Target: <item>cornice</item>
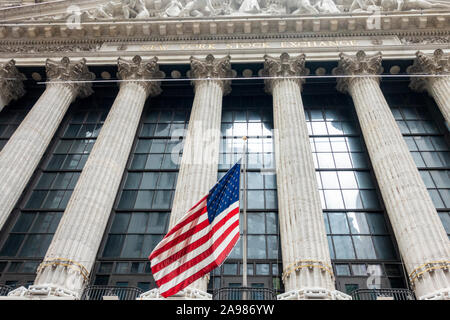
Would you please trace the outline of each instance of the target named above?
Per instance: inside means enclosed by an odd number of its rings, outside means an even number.
[[[14,22],[0,23],[0,43],[22,42],[76,41],[85,40],[98,41],[135,41],[139,40],[150,41],[206,40],[243,39],[259,39],[267,37],[288,37],[292,35],[307,37],[316,37],[372,35],[387,33],[437,32],[445,32],[450,33],[450,11],[430,12],[384,13],[380,15],[380,26],[376,30],[366,23],[371,16],[366,13],[311,16],[294,16],[290,15],[278,16],[215,17],[209,18],[178,18],[135,20],[117,20],[80,23],[79,29],[70,26],[64,21]]]

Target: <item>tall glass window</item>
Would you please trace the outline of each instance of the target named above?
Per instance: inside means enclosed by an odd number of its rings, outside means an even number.
[[[98,285],[122,285],[138,287],[145,291],[155,287],[154,279],[150,276],[151,272],[150,263],[148,257],[155,246],[160,242],[167,231],[181,157],[183,138],[188,125],[193,99],[193,88],[189,85],[169,85],[165,84],[161,95],[155,98],[148,98],[120,190],[117,197],[96,266],[94,283]]]
[[[330,90],[330,94],[323,93],[319,96],[309,92],[306,88],[303,94],[305,112],[316,171],[316,175],[323,208],[329,247],[337,283],[337,288],[347,293],[358,288],[367,288],[369,275],[375,274],[380,276],[380,287],[404,287],[401,266],[395,245],[395,241],[378,191],[368,155],[351,100],[348,96],[334,93]]]
[[[450,236],[450,139],[448,131],[442,120],[437,107],[431,97],[428,97],[426,93],[421,94],[419,93],[411,92],[406,83],[399,83],[396,87],[396,94],[387,90],[385,95],[394,116],[407,144],[440,217],[445,229]]]
[[[10,285],[28,285],[34,280],[37,267],[45,255],[78,179],[105,119],[114,97],[115,90],[96,88],[96,94],[86,99],[77,100],[70,108],[61,126],[38,167],[34,176],[4,229],[6,231],[0,241],[0,263],[4,264],[4,271],[1,275],[0,282]]]
[[[0,151],[1,151],[15,131],[39,97],[43,93],[42,88],[32,87],[27,89],[26,94],[21,98],[16,101],[13,101],[3,109],[0,113]]]
[[[222,134],[220,152],[219,179],[243,156],[243,136],[248,136],[247,162],[248,166],[247,179],[247,187],[248,263],[247,267],[248,283],[250,287],[261,288],[259,287],[272,288],[281,293],[282,287],[280,279],[281,275],[281,256],[279,238],[277,192],[274,157],[273,135],[272,98],[264,93],[263,85],[235,85],[231,95],[224,98],[221,130]],[[232,252],[221,268],[215,269],[211,274],[211,280],[208,285],[210,291],[224,287],[241,286],[243,269],[242,262],[242,213],[241,215],[241,238]],[[241,188],[243,188],[243,180],[241,176]],[[243,205],[241,193],[241,206]]]

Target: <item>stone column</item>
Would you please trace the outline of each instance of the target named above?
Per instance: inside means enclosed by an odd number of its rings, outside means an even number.
[[[34,172],[55,133],[68,108],[77,96],[86,97],[92,93],[90,82],[72,82],[76,81],[90,81],[95,78],[94,74],[89,72],[85,60],[74,62],[65,57],[59,63],[47,59],[46,66],[48,82],[45,91],[27,115],[0,153],[0,230],[14,207]]]
[[[450,129],[450,54],[444,54],[443,50],[437,49],[433,55],[428,55],[421,52],[420,51],[416,53],[416,58],[412,66],[408,67],[407,72],[412,75],[425,75],[425,77],[412,77],[411,80],[410,86],[413,90],[421,92],[426,91],[433,97],[445,119],[447,127]]]
[[[169,229],[175,225],[181,217],[185,215],[188,210],[207,194],[217,181],[218,170],[222,105],[223,96],[231,91],[231,81],[222,79],[226,77],[231,77],[232,73],[229,55],[217,60],[213,55],[208,55],[204,61],[191,57],[191,69],[189,73],[195,89],[195,96],[193,104],[187,133],[184,142],[183,151],[171,213]],[[197,280],[174,297],[176,299],[211,299],[210,295],[206,293],[209,275]],[[158,297],[157,291],[152,290],[146,298],[154,298]]]
[[[72,296],[79,299],[93,266],[126,165],[134,140],[144,106],[147,97],[157,95],[161,92],[159,81],[142,81],[149,79],[160,79],[164,77],[164,73],[160,71],[155,57],[149,61],[142,61],[140,57],[136,55],[131,62],[118,58],[118,78],[125,81],[121,83],[119,94],[116,98],[78,181],[50,246],[43,261],[39,267],[34,285],[29,288],[29,295],[47,295],[55,297]]]
[[[23,96],[25,93],[23,82],[26,78],[23,74],[19,72],[15,66],[15,60],[11,60],[4,64],[0,64],[0,113],[5,106],[9,104],[12,100],[16,100]]]
[[[440,219],[408,148],[379,86],[379,75],[382,71],[381,63],[382,57],[380,53],[368,57],[363,51],[359,51],[355,57],[341,54],[339,64],[333,73],[346,77],[338,78],[338,91],[347,92],[352,96],[363,135],[377,180],[395,235],[411,284],[415,288],[416,296],[421,299],[449,299],[450,289],[450,243]]]
[[[283,261],[283,280],[286,293],[281,295],[278,299],[339,299],[345,296],[336,293],[326,232],[318,187],[301,94],[304,79],[298,77],[307,75],[309,70],[305,68],[305,54],[292,59],[287,53],[283,53],[279,58],[273,58],[266,55],[263,72],[263,76],[274,78],[265,80],[266,92],[273,95],[274,130],[279,216],[282,255]]]

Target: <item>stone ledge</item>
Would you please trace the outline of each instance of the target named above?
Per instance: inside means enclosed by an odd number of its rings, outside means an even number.
[[[295,290],[281,294],[277,296],[277,300],[352,300],[352,297],[337,290],[330,290],[322,288],[305,288],[303,289]]]
[[[136,300],[212,300],[212,295],[197,289],[186,288],[176,294],[168,298],[165,298],[160,295],[159,289],[153,289],[142,294]]]

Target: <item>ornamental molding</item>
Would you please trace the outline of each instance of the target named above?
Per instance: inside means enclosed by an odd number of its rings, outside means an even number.
[[[23,82],[26,78],[24,74],[20,73],[15,66],[15,60],[11,60],[4,64],[0,64],[0,95],[5,105],[7,105],[10,101],[20,99],[25,93]]]
[[[381,51],[372,55],[367,55],[364,51],[360,50],[354,55],[348,55],[344,53],[339,54],[340,59],[337,67],[333,69],[333,74],[337,76],[342,76],[341,78],[337,77],[337,89],[342,92],[347,92],[355,79],[364,76],[375,76],[379,75],[383,72],[382,61],[382,56]],[[379,81],[379,77],[375,77],[376,81]]]
[[[144,80],[161,79],[165,78],[164,72],[160,71],[157,63],[159,58],[155,57],[150,60],[143,61],[140,56],[135,56],[131,61],[121,58],[118,59],[118,67],[117,78],[125,82],[121,82],[121,86],[126,84],[132,82],[136,83],[142,86],[146,92],[146,94],[153,97],[159,95],[162,91],[160,86],[162,82],[158,81],[146,81]]]
[[[450,10],[446,11],[428,11],[424,12],[414,11],[402,13],[386,13],[375,15],[364,12],[354,13],[315,15],[300,15],[230,16],[223,17],[219,16],[196,18],[191,17],[186,18],[122,19],[92,21],[88,22],[67,20],[30,21],[20,20],[8,22],[0,19],[0,42],[14,42],[41,41],[45,42],[60,41],[66,42],[73,41],[103,41],[153,40],[170,41],[186,39],[229,39],[246,38],[253,39],[267,37],[278,38],[299,35],[313,37],[352,35],[350,36],[396,33],[410,34],[425,33],[443,33],[448,35],[450,31]]]
[[[73,19],[83,21],[94,21],[118,19],[136,20],[157,18],[216,17],[286,15],[314,15],[333,14],[380,13],[389,12],[400,13],[412,11],[450,10],[450,4],[444,0],[108,0],[95,0],[91,1],[81,0],[61,1],[0,10],[0,19],[10,21],[27,18],[38,20],[50,20]]]
[[[281,54],[279,58],[275,58],[268,55],[264,55],[264,68],[262,72],[263,77],[275,77],[285,78],[294,77],[293,81],[296,81],[299,85],[300,89],[305,81],[305,79],[301,78],[296,78],[302,76],[307,76],[309,73],[309,69],[305,68],[306,57],[304,53],[296,57],[291,58],[289,54],[285,52]],[[265,79],[265,91],[271,94],[276,83],[279,79]]]
[[[15,44],[4,45],[0,46],[0,53],[30,54],[37,53],[47,53],[70,52],[94,52],[101,48],[101,43],[95,44],[86,44],[82,43],[70,44],[46,44],[41,43],[39,44],[30,44],[26,45],[22,44]]]
[[[230,56],[228,55],[222,58],[215,58],[212,54],[208,54],[205,59],[199,59],[192,56],[190,59],[191,67],[190,71],[188,71],[188,76],[194,80],[192,82],[195,88],[201,83],[207,81],[217,81],[221,84],[223,91],[223,95],[228,95],[231,91],[231,80],[227,80],[226,78],[231,78],[236,75],[231,68]]]
[[[450,76],[450,54],[446,54],[440,49],[435,50],[433,54],[426,54],[422,52],[418,51],[416,54],[416,58],[413,64],[407,68],[407,72],[412,75],[435,75],[439,76],[446,75]],[[426,91],[431,84],[440,77],[411,77],[410,88],[416,91],[421,92]]]
[[[93,93],[91,81],[95,79],[95,74],[89,71],[86,62],[84,58],[79,61],[72,61],[67,57],[63,57],[60,61],[56,61],[49,59],[46,60],[47,85],[54,85],[56,84],[65,86],[72,90],[74,98],[78,96],[82,98],[89,96]]]

